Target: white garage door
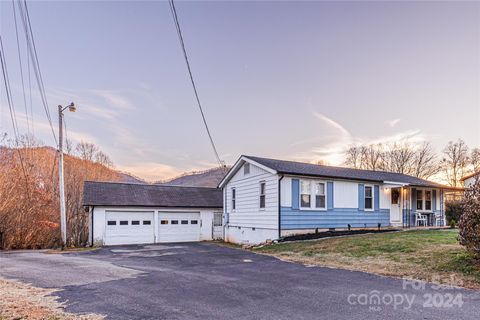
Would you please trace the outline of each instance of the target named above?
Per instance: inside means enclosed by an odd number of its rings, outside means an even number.
[[[106,211],[106,223],[105,244],[108,245],[135,244],[150,243],[154,243],[154,215],[153,211]]]
[[[187,213],[183,212],[173,213],[167,213],[159,212],[159,235],[158,242],[187,242],[200,241],[200,213]]]

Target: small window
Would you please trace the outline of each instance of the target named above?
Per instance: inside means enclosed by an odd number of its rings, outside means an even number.
[[[151,225],[151,221],[149,220],[143,220],[143,225]]]
[[[365,210],[373,210],[373,190],[372,186],[365,186]]]
[[[425,191],[425,210],[431,211],[432,209],[432,192],[430,190],[426,190],[428,191]]]
[[[131,224],[134,225],[140,225],[140,221],[132,221]]]
[[[423,210],[423,190],[417,190],[416,193],[416,209],[419,210]]]
[[[400,195],[400,190],[398,189],[392,189],[391,192],[391,204],[396,205],[400,204],[399,203]]]
[[[260,208],[265,208],[265,196],[266,198],[265,191],[266,183],[264,182],[260,182],[260,200],[259,198],[260,205],[259,203]]]
[[[171,220],[171,224],[173,225],[177,225],[178,224],[178,220]]]
[[[128,225],[128,221],[120,221],[120,225]]]
[[[181,220],[181,224],[184,225],[188,224],[188,220]]]
[[[244,170],[244,175],[246,175],[250,173],[250,165],[249,163],[245,163],[243,168]]]
[[[222,220],[223,218],[222,213],[216,213],[214,214],[214,218],[213,225],[216,226],[222,226],[223,224]]]
[[[196,224],[194,225],[198,224],[198,220],[191,220],[190,223],[192,224]]]
[[[311,206],[311,192],[310,181],[304,181],[302,180],[300,184],[301,193],[300,198],[300,206],[303,208],[310,208]]]
[[[235,210],[236,208],[236,189],[234,188],[232,188],[232,210]]]
[[[326,209],[326,192],[325,183],[321,182],[323,183],[316,183],[315,196],[316,203],[315,204],[316,208]]]
[[[107,225],[116,225],[116,221],[107,221]]]
[[[160,224],[161,222],[161,225],[167,225],[168,224],[168,220],[161,220]]]

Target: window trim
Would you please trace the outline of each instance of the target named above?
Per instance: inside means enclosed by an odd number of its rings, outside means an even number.
[[[234,212],[236,211],[236,188],[234,187],[232,188],[231,189],[231,211]]]
[[[314,207],[317,211],[318,210],[326,211],[328,207],[327,202],[327,182],[325,181],[314,181],[313,187],[314,201],[315,202]],[[316,200],[317,195],[316,188],[318,184],[323,184],[324,186],[324,192],[323,196],[325,197],[324,205],[325,203],[324,207],[317,207],[317,198]]]
[[[415,205],[415,211],[418,212],[432,213],[434,212],[433,208],[434,202],[433,195],[433,191],[437,189],[423,188],[417,188],[416,191],[415,196],[416,194]],[[422,192],[422,209],[417,209],[418,196],[417,192],[420,191]],[[426,193],[427,191],[430,192],[430,203],[431,201],[430,209],[426,209],[426,201],[427,203],[426,197]]]
[[[423,207],[424,211],[428,212],[432,212],[433,210],[433,191],[430,189],[425,189],[424,192],[424,203]],[[427,209],[427,193],[428,191],[430,195],[430,200],[429,198],[430,204],[430,209]]]
[[[305,211],[327,211],[328,209],[328,181],[326,180],[308,179],[299,179],[299,209]],[[320,183],[323,183],[325,187],[325,206],[324,208],[316,207],[316,185]],[[302,181],[304,182],[308,182],[310,186],[309,187],[310,191],[309,196],[310,194],[310,206],[308,207],[303,207],[301,201],[302,192],[301,187]]]
[[[264,180],[260,181],[259,182],[259,201],[258,203],[260,212],[261,211],[265,211],[266,207],[266,181]],[[264,206],[262,208],[261,204],[261,200],[262,196],[264,197],[264,201],[263,202]],[[263,191],[263,195],[262,192],[262,185],[264,186]]]
[[[364,211],[373,212],[375,209],[375,192],[374,185],[370,184],[365,184],[364,187],[364,206],[363,206]],[[366,200],[367,198],[366,193],[366,189],[367,187],[371,188],[371,192],[372,206],[371,208],[367,208],[366,205]]]
[[[312,210],[312,185],[311,180],[305,179],[300,179],[299,184],[299,206],[300,210]],[[308,182],[309,186],[309,190],[310,190],[309,194],[310,198],[309,205],[308,207],[304,206],[302,206],[302,194],[305,194],[303,193],[302,192],[302,183],[306,183],[304,182]]]

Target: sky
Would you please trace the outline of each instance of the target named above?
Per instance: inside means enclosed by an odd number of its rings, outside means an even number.
[[[395,142],[405,138],[411,143],[430,141],[439,153],[449,140],[464,139],[470,147],[480,147],[480,2],[344,2],[230,2],[176,1],[176,6],[193,73],[208,123],[222,160],[231,165],[242,154],[311,162],[322,160],[334,165],[342,164],[344,150],[353,143]],[[66,114],[67,137],[72,140],[93,142],[111,157],[116,167],[150,181],[167,179],[186,171],[207,169],[217,164],[200,116],[167,1],[27,1],[41,68],[51,113],[56,127],[56,106],[74,101],[78,112]],[[48,145],[56,145],[32,81],[33,120],[26,116],[11,1],[0,1],[0,27],[20,132],[28,132],[27,123],[33,123],[34,135]],[[5,93],[2,81],[0,107],[0,132],[12,133]],[[20,36],[23,67],[27,71],[25,40]]]

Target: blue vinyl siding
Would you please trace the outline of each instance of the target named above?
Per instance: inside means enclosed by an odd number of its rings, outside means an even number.
[[[436,212],[436,201],[437,197],[436,194],[436,190],[432,190],[432,208],[433,212]]]
[[[292,204],[292,209],[299,209],[299,179],[292,179],[292,200],[291,198]]]
[[[364,190],[364,184],[359,184],[358,187],[358,210],[360,211],[364,211],[365,207],[365,202],[364,204],[365,199]]]
[[[327,209],[330,210],[334,208],[334,191],[333,182],[327,182]]]
[[[390,224],[390,209],[383,209],[373,212],[359,211],[355,208],[337,208],[325,211],[304,210],[294,209],[287,207],[281,207],[281,230],[296,229],[331,228],[347,228],[349,223],[353,228],[366,227],[377,227],[378,223],[381,223],[382,227],[389,226]]]

